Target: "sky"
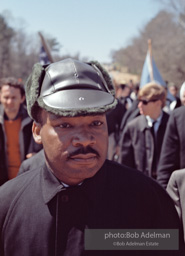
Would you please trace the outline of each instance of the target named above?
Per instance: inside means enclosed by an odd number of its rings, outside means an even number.
[[[39,31],[57,39],[61,46],[60,54],[73,54],[80,53],[80,57],[86,57],[92,60],[97,60],[101,63],[107,63],[111,62],[111,52],[127,46],[131,42],[132,38],[137,37],[139,33],[144,27],[161,9],[160,1],[152,0],[66,0],[26,0],[0,0],[0,14],[8,11],[13,16],[10,20],[10,25],[24,28],[26,33],[36,35]],[[146,44],[146,52],[147,50],[147,41]]]

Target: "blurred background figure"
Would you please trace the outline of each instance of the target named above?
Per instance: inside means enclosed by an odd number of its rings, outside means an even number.
[[[116,93],[116,97],[118,101],[118,103],[116,106],[116,108],[110,111],[106,114],[108,130],[109,138],[109,142],[108,153],[107,158],[110,160],[116,160],[117,162],[117,147],[119,140],[119,135],[120,127],[122,119],[125,114],[127,110],[127,103],[125,100],[125,98],[129,95],[130,91],[128,87],[124,84],[124,85],[122,88],[119,84],[117,87]],[[115,84],[114,80],[112,78],[113,82],[115,88],[116,87]]]
[[[8,180],[13,178],[17,176],[18,171],[22,161],[27,158],[32,156],[35,153],[40,150],[41,146],[38,146],[34,141],[32,134],[32,119],[28,116],[26,108],[24,105],[25,97],[24,87],[22,83],[17,79],[13,77],[3,78],[0,81],[0,98],[1,102],[0,111],[0,186]]]
[[[131,107],[132,103],[133,100],[131,99],[130,95],[132,91],[130,87],[127,85],[125,81],[123,81],[119,84],[117,92],[117,97],[120,101],[126,108],[127,109],[129,109]]]
[[[128,83],[128,85],[132,92],[134,89],[135,85],[132,79],[130,79]]]
[[[174,96],[175,100],[170,103],[170,110],[172,110],[176,108],[181,106],[181,101],[179,97],[178,96],[178,88],[174,83],[170,82],[169,81],[168,86],[169,92]]]
[[[137,99],[137,97],[139,90],[139,85],[140,87],[139,83],[136,83],[136,85],[135,83],[132,91],[130,95],[130,96],[133,101]]]

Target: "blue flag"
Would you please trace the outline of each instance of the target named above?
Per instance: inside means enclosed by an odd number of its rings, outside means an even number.
[[[140,88],[141,88],[146,84],[151,82],[154,81],[163,86],[168,90],[167,87],[167,86],[160,73],[153,58],[152,56],[151,58],[149,51],[148,51],[146,56],[142,72],[140,82]],[[168,91],[167,90],[167,99],[171,102],[175,100],[174,96]]]
[[[47,54],[43,46],[41,46],[40,51],[39,57],[39,61],[41,65],[45,65],[50,64],[50,62]]]

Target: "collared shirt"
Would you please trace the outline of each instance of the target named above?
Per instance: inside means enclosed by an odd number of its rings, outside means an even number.
[[[71,187],[71,186],[61,181],[61,184],[66,188]],[[77,186],[79,186],[84,182],[80,182],[82,183],[77,184]]]
[[[161,113],[159,117],[155,120],[150,117],[151,116],[146,116],[146,119],[149,127],[152,127],[154,122],[155,122],[154,129],[155,134],[156,134],[160,125],[162,118],[163,114],[162,110]]]

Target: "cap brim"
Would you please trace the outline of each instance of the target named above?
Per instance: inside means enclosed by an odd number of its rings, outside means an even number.
[[[82,89],[84,90],[75,89],[71,90],[67,90],[63,90],[53,93],[53,94],[42,97],[44,104],[51,108],[56,109],[62,109],[66,110],[75,109],[85,109],[102,107],[108,105],[112,104],[114,101],[114,97],[110,94],[106,92],[94,90],[87,89],[87,90]]]

